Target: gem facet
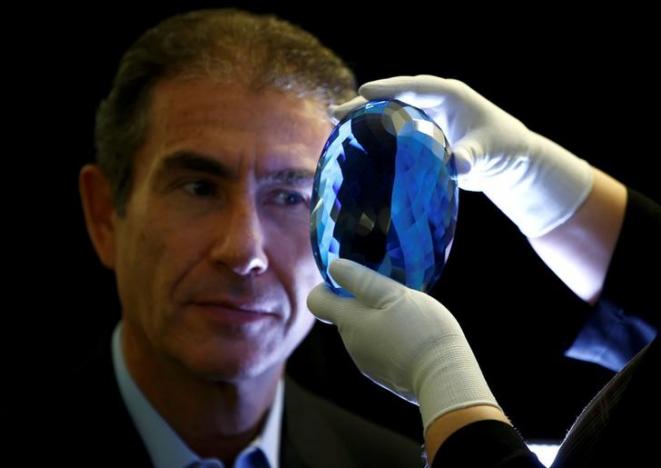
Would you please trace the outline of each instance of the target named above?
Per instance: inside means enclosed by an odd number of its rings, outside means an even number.
[[[441,129],[421,110],[397,100],[371,101],[349,113],[335,128],[326,143],[316,169],[311,202],[311,241],[315,260],[326,282],[335,293],[345,296],[351,295],[338,286],[328,272],[328,265],[338,256],[355,261],[414,289],[428,291],[439,278],[449,253],[454,233],[458,208],[458,187],[456,181],[456,170],[447,141]]]

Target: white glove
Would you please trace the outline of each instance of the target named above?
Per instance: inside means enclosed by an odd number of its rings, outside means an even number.
[[[354,298],[341,297],[331,292],[325,284],[316,285],[307,298],[308,308],[319,318],[336,324],[346,347],[359,369],[371,380],[411,402],[419,404],[425,430],[432,421],[450,411],[477,405],[489,405],[500,408],[489,388],[461,328],[451,313],[433,298],[421,292],[410,289],[391,279],[349,260],[337,259],[331,263],[329,270],[336,282],[355,296]]]
[[[460,188],[473,191],[483,191],[501,211],[511,219],[527,237],[540,237],[569,219],[585,200],[592,187],[592,170],[588,163],[549,140],[527,129],[523,124],[460,81],[425,75],[411,77],[404,76],[369,82],[359,89],[360,96],[334,109],[335,118],[339,118],[367,100],[395,98],[424,110],[445,132],[453,151],[460,175],[458,180]]]

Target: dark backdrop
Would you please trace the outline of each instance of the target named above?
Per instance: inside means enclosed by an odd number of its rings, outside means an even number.
[[[77,170],[93,157],[93,119],[96,106],[108,90],[120,56],[143,30],[175,12],[208,5],[228,5],[275,13],[310,30],[354,67],[359,82],[395,75],[425,73],[461,79],[533,128],[632,186],[660,200],[655,162],[658,157],[656,124],[658,103],[655,39],[649,12],[634,10],[576,12],[572,8],[539,7],[508,11],[467,6],[456,11],[444,3],[390,2],[373,8],[360,3],[228,2],[156,2],[152,5],[97,2],[88,6],[37,6],[10,19],[18,29],[15,40],[30,51],[13,71],[28,85],[24,119],[28,130],[21,153],[39,182],[18,178],[22,214],[14,226],[31,226],[18,234],[29,242],[27,261],[16,271],[31,310],[27,329],[42,332],[19,334],[34,367],[58,378],[61,370],[73,366],[119,316],[112,275],[99,266],[84,229],[77,192]],[[462,192],[456,237],[448,265],[434,293],[460,320],[499,401],[525,436],[531,439],[560,439],[581,407],[611,374],[596,366],[567,359],[562,354],[589,309],[573,296],[535,256],[524,238],[482,195]],[[355,370],[332,327],[319,325],[290,362],[290,372],[305,385],[362,414],[415,437],[421,437],[416,409],[368,382]]]

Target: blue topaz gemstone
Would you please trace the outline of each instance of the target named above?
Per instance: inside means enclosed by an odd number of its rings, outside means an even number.
[[[421,110],[397,100],[369,102],[351,112],[336,126],[326,143],[316,169],[311,202],[311,241],[315,260],[326,282],[335,293],[345,296],[351,295],[336,284],[328,272],[328,265],[338,257],[350,259],[417,290],[428,291],[439,278],[449,253],[455,229],[458,207],[458,190],[455,167],[447,141],[441,129]]]

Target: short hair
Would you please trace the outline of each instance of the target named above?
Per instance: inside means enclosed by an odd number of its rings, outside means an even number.
[[[356,83],[353,73],[338,56],[307,31],[275,16],[255,14],[235,9],[215,9],[194,11],[169,18],[144,33],[123,55],[109,95],[101,103],[97,112],[95,134],[96,160],[111,185],[114,206],[120,215],[124,214],[131,190],[134,155],[144,142],[147,132],[151,93],[157,83],[166,79],[178,77],[188,78],[207,77],[224,82],[239,83],[253,90],[274,89],[317,100],[326,107],[346,101],[356,95]]]

